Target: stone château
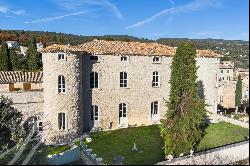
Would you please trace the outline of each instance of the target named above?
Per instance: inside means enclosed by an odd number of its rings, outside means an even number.
[[[65,45],[52,45],[42,49],[43,73],[43,105],[40,111],[44,114],[41,119],[43,130],[43,135],[47,144],[65,142],[79,136],[84,132],[97,129],[110,130],[132,126],[148,125],[160,123],[160,119],[164,116],[167,110],[166,103],[169,97],[170,89],[170,79],[172,58],[175,54],[176,48],[156,43],[124,42],[116,41],[95,40],[77,46]],[[208,111],[215,114],[217,113],[217,91],[219,77],[220,55],[212,51],[206,50],[197,50],[197,60],[198,74],[199,92],[205,99]]]

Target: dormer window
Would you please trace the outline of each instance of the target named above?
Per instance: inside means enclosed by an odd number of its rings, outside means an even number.
[[[160,63],[161,61],[160,57],[158,56],[154,56],[153,59],[153,63]]]
[[[128,57],[126,56],[122,56],[121,59],[121,61],[128,61]]]
[[[94,55],[90,56],[90,60],[93,61],[98,61],[98,56],[92,56]]]
[[[58,60],[65,60],[65,55],[63,54],[58,54]]]

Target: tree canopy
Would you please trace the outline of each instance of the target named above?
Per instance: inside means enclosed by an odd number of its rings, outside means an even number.
[[[183,153],[188,153],[192,149],[194,149],[199,140],[202,138],[202,130],[204,123],[204,119],[206,114],[205,103],[203,99],[199,97],[198,93],[197,76],[197,70],[195,56],[196,58],[196,52],[195,48],[193,44],[189,42],[185,42],[180,44],[177,49],[176,54],[173,58],[171,66],[171,76],[170,83],[171,85],[169,101],[167,103],[167,111],[164,119],[160,120],[163,124],[161,131],[161,136],[163,137],[165,146],[165,155],[171,155],[177,156]]]

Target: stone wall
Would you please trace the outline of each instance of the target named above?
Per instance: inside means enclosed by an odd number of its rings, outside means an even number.
[[[243,142],[225,146],[218,148],[210,150],[197,153],[196,153],[192,156],[186,156],[173,159],[170,161],[165,161],[157,163],[156,165],[224,165],[249,158],[249,140],[244,142]]]
[[[90,115],[91,105],[97,105],[99,109],[99,127],[105,129],[109,128],[111,121],[113,129],[119,128],[119,103],[127,103],[127,126],[131,125],[135,126],[146,125],[154,123],[151,118],[151,102],[155,101],[159,101],[159,119],[165,115],[166,109],[166,105],[165,101],[169,99],[170,87],[169,81],[170,79],[170,68],[172,60],[172,57],[161,57],[161,63],[153,63],[153,56],[128,56],[129,60],[127,62],[121,61],[121,56],[109,55],[98,55],[100,59],[96,62],[91,62],[88,55],[83,57],[83,107],[84,115],[83,126],[89,125],[90,130],[93,126],[93,124],[90,119]],[[198,70],[198,79],[203,85],[204,96],[208,105],[209,103],[208,110],[213,113],[216,113],[217,107],[217,85],[219,69],[219,58],[197,58],[197,66],[200,66]],[[97,72],[99,76],[99,87],[91,90],[90,87],[90,75],[91,71]],[[124,71],[128,73],[128,88],[120,88],[119,83],[120,73]],[[160,86],[156,88],[152,87],[152,79],[154,70],[158,72],[160,77]],[[87,122],[91,122],[88,125]]]
[[[81,56],[77,56],[76,54],[64,53],[66,58],[63,60],[58,60],[58,53],[43,53],[43,71],[44,75],[43,79],[44,97],[44,123],[48,124],[44,131],[44,138],[48,144],[52,143],[67,142],[78,136],[80,130],[81,106],[80,102],[81,96],[80,91],[81,87],[80,82],[81,82],[80,67],[81,64],[80,61]],[[61,75],[65,77],[66,91],[65,93],[58,93],[58,76]],[[58,113],[65,113],[65,130],[59,130],[58,123]]]
[[[218,103],[225,108],[235,108],[235,95],[236,85],[236,81],[232,81],[228,82],[222,82],[219,87],[218,90]]]
[[[28,119],[27,118],[36,114],[39,114],[43,112],[43,92],[1,92],[0,95],[2,95],[11,99],[12,99],[13,103],[13,106],[19,111],[23,113],[24,117],[24,119]]]

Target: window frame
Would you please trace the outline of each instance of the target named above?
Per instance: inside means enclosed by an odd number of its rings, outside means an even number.
[[[92,71],[90,74],[90,89],[98,89],[99,87],[99,73],[98,72]]]
[[[158,71],[154,71],[153,74],[152,83],[152,87],[156,88],[159,87],[160,87],[160,79],[159,72]]]
[[[91,108],[91,121],[99,121],[99,107],[96,105],[92,105]]]
[[[128,108],[126,103],[120,103],[119,106],[119,118],[127,118],[127,108]]]
[[[123,71],[119,73],[119,87],[122,88],[128,88],[128,73],[125,71]]]
[[[61,130],[65,130],[66,128],[66,113],[62,112],[58,113],[58,129]]]
[[[65,61],[66,60],[66,56],[65,53],[58,53],[58,59],[59,61],[63,61],[64,60]]]
[[[152,102],[151,103],[151,116],[155,115],[159,115],[159,102],[158,101],[154,101]],[[155,109],[156,108],[158,109]]]
[[[65,76],[61,75],[59,75],[58,78],[58,93],[60,94],[62,94],[66,93],[66,85]]]
[[[99,61],[99,56],[95,55],[90,55],[89,58],[90,61],[94,62]],[[92,60],[92,58],[93,58],[93,59]]]
[[[121,62],[128,62],[129,60],[128,56],[121,56],[121,60],[120,58]]]
[[[161,59],[163,59],[159,56],[153,56],[153,62],[154,64],[158,64],[161,63]],[[154,60],[157,59],[159,60]]]

